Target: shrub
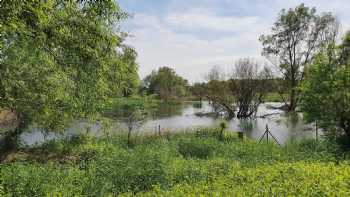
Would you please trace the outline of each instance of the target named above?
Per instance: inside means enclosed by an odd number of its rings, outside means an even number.
[[[219,175],[212,181],[202,181],[196,184],[181,183],[168,190],[163,190],[159,187],[154,188],[151,192],[137,194],[140,196],[349,196],[350,167],[346,164],[340,165],[336,165],[329,163],[311,163],[299,162],[297,163],[279,163],[272,165],[263,165],[253,168],[248,168],[236,166],[225,175]],[[124,196],[130,196],[128,193]]]
[[[194,158],[205,159],[209,158],[212,154],[213,153],[214,145],[216,141],[212,139],[198,139],[192,138],[190,139],[183,139],[178,142],[178,150],[180,154],[186,158]]]

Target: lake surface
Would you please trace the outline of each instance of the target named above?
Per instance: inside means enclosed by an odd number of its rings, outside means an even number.
[[[228,121],[228,131],[233,132],[242,131],[247,136],[254,139],[259,139],[264,133],[267,124],[271,133],[278,141],[281,145],[287,141],[309,138],[315,138],[315,125],[305,123],[301,114],[293,116],[288,116],[281,110],[276,108],[281,107],[283,103],[271,102],[260,105],[256,118],[239,120],[240,119],[233,119]],[[163,104],[159,105],[156,111],[150,119],[137,130],[140,132],[158,132],[159,124],[162,132],[175,132],[189,128],[202,127],[217,126],[222,119],[220,118],[205,116],[198,116],[197,113],[205,113],[212,112],[213,109],[208,102],[204,102],[200,106],[198,102],[185,102],[177,105],[171,104]],[[45,135],[38,129],[32,127],[31,132],[22,134],[21,138],[24,144],[29,145],[37,143],[41,143],[46,140],[55,139],[63,137],[75,135],[78,133],[86,132],[86,128],[89,128],[89,132],[98,135],[102,135],[102,126],[98,123],[89,123],[82,121],[77,121],[74,125],[66,130],[61,134],[49,133]],[[118,124],[120,128],[124,128],[122,124]]]

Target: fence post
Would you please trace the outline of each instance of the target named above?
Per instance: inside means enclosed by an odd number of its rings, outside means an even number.
[[[266,125],[266,131],[265,129],[266,135],[266,139],[268,143],[269,137],[268,139],[269,133],[269,129],[267,123]]]
[[[259,143],[263,140],[265,135],[266,135],[266,139],[268,143],[269,137],[270,134],[272,138],[278,145],[282,146],[281,145],[271,132],[270,132],[267,124],[266,123],[266,128],[264,134],[260,137],[259,142]]]
[[[318,129],[317,120],[316,122],[316,126],[315,124],[316,128],[316,142],[318,142]]]
[[[159,123],[158,128],[158,133],[160,137],[161,135],[161,127]]]

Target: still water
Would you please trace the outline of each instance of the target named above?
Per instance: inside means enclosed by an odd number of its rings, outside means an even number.
[[[228,121],[228,131],[233,132],[242,131],[247,136],[254,139],[260,139],[264,132],[267,124],[270,130],[270,131],[280,144],[282,144],[288,141],[315,137],[315,126],[304,122],[301,114],[295,115],[294,116],[286,115],[282,110],[278,109],[283,103],[271,102],[262,104],[259,108],[255,118],[242,120],[234,119]],[[198,112],[202,114],[213,112],[212,108],[208,102],[203,102],[201,106],[196,102],[185,102],[175,105],[161,104],[151,118],[142,125],[138,130],[145,132],[158,132],[159,125],[162,132],[174,132],[189,128],[214,126],[218,126],[218,124],[222,119],[219,117],[206,116],[204,115],[198,116]],[[31,145],[36,143],[40,143],[46,140],[54,139],[74,135],[78,132],[86,132],[86,128],[89,127],[89,132],[98,135],[102,135],[102,126],[98,123],[87,123],[83,121],[79,121],[69,128],[61,134],[49,133],[45,135],[40,130],[33,128],[31,132],[23,134],[21,138],[24,144]],[[122,124],[118,125],[123,128]]]
[[[228,121],[228,130],[233,132],[242,131],[247,136],[251,138],[258,139],[264,134],[267,125],[273,136],[282,144],[288,141],[315,137],[315,126],[312,124],[307,124],[303,119],[302,114],[298,114],[293,116],[288,115],[283,111],[277,108],[283,105],[282,103],[274,102],[261,104],[256,115],[256,118],[240,120],[236,118]],[[212,107],[210,106],[208,102],[203,102],[201,107],[198,103],[186,102],[179,105],[170,105],[160,106],[154,119],[147,122],[143,126],[142,130],[151,130],[155,131],[160,124],[161,130],[167,130],[171,131],[176,130],[194,127],[209,126],[217,126],[222,119],[217,117],[203,116],[197,116],[198,113],[208,113],[213,111]]]

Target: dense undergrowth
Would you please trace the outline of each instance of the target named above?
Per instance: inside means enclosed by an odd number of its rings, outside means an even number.
[[[115,196],[119,195],[132,196],[197,196],[201,194],[205,196],[254,196],[273,195],[282,196],[286,195],[299,196],[325,196],[329,195],[350,196],[350,168],[345,154],[339,154],[338,150],[325,141],[316,143],[312,140],[295,143],[289,143],[282,147],[268,143],[260,144],[252,140],[246,139],[242,141],[233,133],[225,133],[224,139],[218,138],[217,129],[198,129],[190,133],[166,134],[162,137],[156,136],[145,136],[134,139],[133,144],[128,146],[125,137],[121,135],[110,137],[95,138],[87,136],[79,136],[72,139],[55,142],[50,142],[34,148],[24,148],[9,156],[0,166],[0,196]]]

